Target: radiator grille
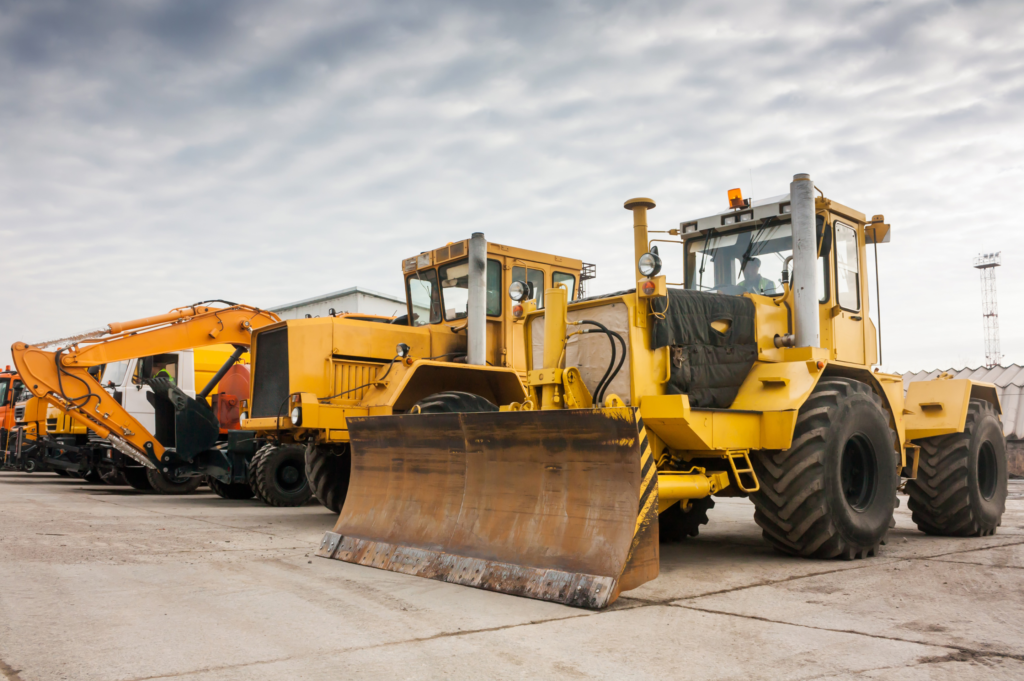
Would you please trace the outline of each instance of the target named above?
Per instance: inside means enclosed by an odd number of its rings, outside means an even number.
[[[336,361],[334,365],[334,377],[332,394],[345,393],[336,399],[356,401],[361,400],[372,387],[366,385],[375,379],[381,364],[377,363],[350,361],[352,360]]]
[[[24,420],[26,407],[23,403],[23,405],[17,405],[15,408],[15,420],[20,422]]]
[[[55,432],[57,428],[57,424],[58,418],[48,418],[46,421],[46,428],[48,432]]]
[[[287,405],[284,403],[289,393],[288,343],[287,327],[255,333],[253,347],[252,400],[251,411],[251,418],[270,418],[288,415]]]

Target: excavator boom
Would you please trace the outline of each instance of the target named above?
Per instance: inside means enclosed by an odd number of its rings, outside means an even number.
[[[275,313],[244,305],[220,308],[197,305],[175,309],[164,315],[108,325],[107,330],[111,335],[101,338],[81,340],[68,346],[49,351],[21,342],[12,345],[12,355],[25,384],[34,395],[59,408],[100,436],[106,438],[121,452],[151,468],[164,457],[164,447],[101,386],[88,370],[92,366],[163,353],[218,344],[228,344],[249,347],[252,330],[280,321]]]

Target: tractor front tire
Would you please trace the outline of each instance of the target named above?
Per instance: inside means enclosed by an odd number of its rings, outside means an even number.
[[[751,495],[755,508],[755,520],[762,529],[765,540],[782,552],[805,557],[854,559],[876,555],[893,521],[895,495],[898,482],[895,432],[889,426],[889,416],[879,396],[866,384],[848,378],[826,377],[820,381],[799,412],[790,450],[775,452],[763,451],[751,457],[760,483],[760,491]]]
[[[197,490],[203,483],[203,477],[199,476],[191,477],[171,478],[161,471],[146,467],[145,474],[152,489],[162,494],[171,495],[176,495],[189,494]]]
[[[312,442],[307,445],[305,452],[305,471],[314,497],[325,507],[335,513],[340,513],[346,497],[351,473],[351,461],[350,446],[346,444],[337,446],[318,445]]]
[[[257,452],[250,464],[250,481],[255,483],[253,487],[257,492],[257,496],[268,505],[280,507],[294,507],[304,505],[312,496],[312,491],[305,474],[305,458],[304,447],[299,444],[267,444]]]
[[[412,412],[424,414],[453,413],[468,413],[491,412],[499,411],[498,407],[486,399],[475,394],[457,391],[447,391],[433,394],[418,401],[412,408]]]
[[[969,405],[964,432],[926,438],[917,442],[921,447],[918,476],[906,484],[912,518],[920,530],[928,534],[943,536],[987,536],[995,533],[1005,510],[1008,480],[1006,446],[999,417],[993,405],[983,400],[971,399]]]
[[[691,500],[688,509],[684,511],[679,504],[675,504],[659,515],[659,542],[664,543],[680,542],[690,537],[697,537],[701,526],[708,524],[708,511],[714,507],[715,503],[711,497]]]
[[[224,483],[210,476],[207,482],[213,492],[222,498],[236,500],[244,500],[254,498],[254,492],[248,483]]]

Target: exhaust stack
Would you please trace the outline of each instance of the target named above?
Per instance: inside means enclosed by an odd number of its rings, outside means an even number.
[[[817,289],[817,279],[815,272],[817,257],[817,249],[814,186],[809,174],[796,174],[790,188],[792,222],[793,258],[793,283],[795,315],[795,346],[800,347],[820,347],[819,293]]]
[[[487,242],[483,233],[473,233],[469,243],[468,263],[469,267],[468,280],[467,333],[467,364],[482,366],[486,365],[486,301],[487,283],[486,279],[487,257]]]

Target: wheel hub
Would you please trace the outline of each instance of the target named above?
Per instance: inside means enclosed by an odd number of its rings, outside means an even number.
[[[876,460],[870,444],[862,435],[856,435],[848,441],[843,450],[841,462],[841,483],[844,496],[848,504],[856,511],[864,511],[870,504],[874,496],[876,484]]]

